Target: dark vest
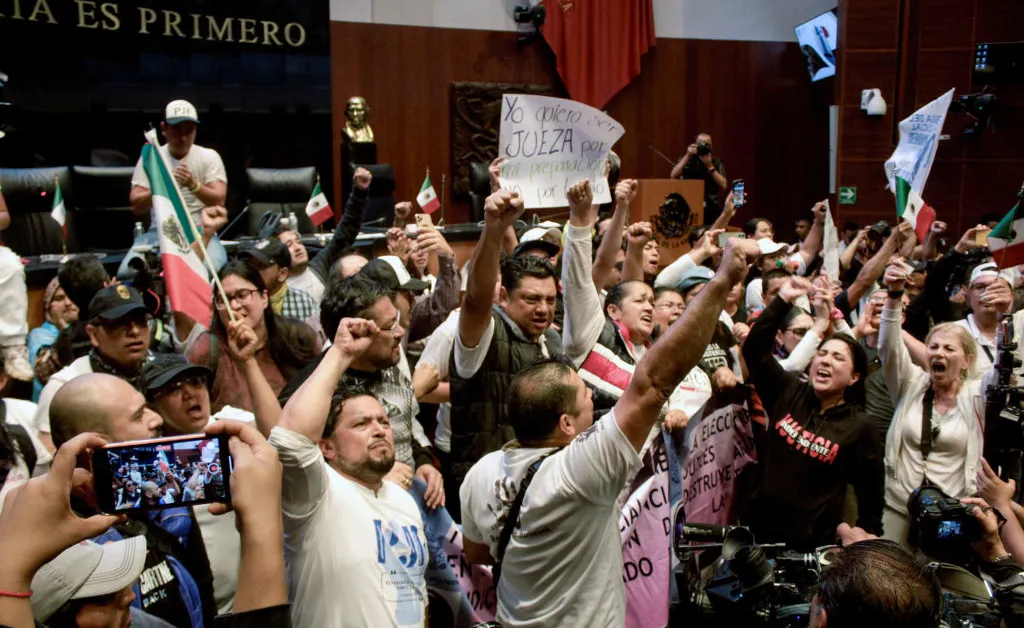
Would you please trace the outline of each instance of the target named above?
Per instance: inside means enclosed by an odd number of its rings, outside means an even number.
[[[516,437],[506,414],[506,395],[515,374],[543,358],[540,345],[525,338],[516,324],[506,317],[504,313],[496,308],[492,313],[494,324],[494,334],[483,363],[473,377],[466,379],[459,377],[455,365],[455,351],[450,358],[451,430],[451,465],[456,482],[460,484],[472,466],[486,454],[497,450]],[[557,333],[550,328],[544,333],[549,355],[554,356],[561,353],[561,341]]]

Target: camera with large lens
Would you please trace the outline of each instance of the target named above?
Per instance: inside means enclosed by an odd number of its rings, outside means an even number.
[[[710,155],[712,151],[712,147],[710,143],[701,141],[697,143],[697,156],[701,157],[705,156]]]
[[[908,509],[911,521],[909,541],[930,557],[947,562],[963,563],[970,559],[971,552],[970,544],[981,538],[981,528],[971,509],[934,486],[921,486],[913,492],[908,501]]]

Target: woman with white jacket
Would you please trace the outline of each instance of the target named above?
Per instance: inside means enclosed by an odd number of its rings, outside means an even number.
[[[926,339],[927,371],[914,365],[902,337],[902,293],[909,271],[894,263],[886,271],[885,282],[889,289],[888,299],[881,315],[878,350],[886,382],[896,410],[886,436],[884,462],[886,471],[885,508],[883,515],[884,538],[906,544],[910,525],[907,503],[911,493],[926,480],[953,498],[961,499],[975,494],[977,473],[981,465],[984,429],[984,392],[988,374],[984,379],[972,376],[977,354],[976,344],[967,329],[951,323],[941,324],[932,329]],[[925,416],[929,403],[931,407],[930,416]]]

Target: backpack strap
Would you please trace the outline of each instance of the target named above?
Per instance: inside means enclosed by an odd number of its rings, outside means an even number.
[[[505,523],[500,536],[497,548],[496,564],[492,568],[493,583],[496,591],[501,572],[501,565],[505,552],[510,541],[515,527],[518,521],[525,495],[536,473],[545,459],[561,450],[559,448],[542,456],[532,463],[522,481],[518,492],[507,515]]]

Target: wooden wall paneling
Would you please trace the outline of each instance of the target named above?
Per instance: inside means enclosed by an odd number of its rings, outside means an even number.
[[[828,83],[811,84],[800,49],[793,43],[662,39],[642,60],[642,74],[607,104],[607,112],[623,124],[627,133],[614,148],[623,159],[623,175],[642,178],[665,178],[673,166],[652,152],[651,145],[677,161],[700,130],[713,134],[716,155],[724,159],[728,179],[745,178],[752,200],[749,211],[770,215],[779,225],[779,235],[789,236],[793,218],[827,193],[828,105],[833,101]],[[340,138],[345,101],[352,95],[364,95],[372,110],[369,119],[377,137],[379,160],[395,167],[398,198],[411,198],[419,188],[425,165],[430,167],[434,186],[450,167],[450,84],[456,81],[505,82],[553,86],[556,94],[565,94],[548,48],[540,41],[520,46],[512,33],[341,23],[332,23],[332,91],[335,138]],[[446,194],[448,223],[465,220],[469,209]]]
[[[920,37],[920,49],[924,50],[953,48],[958,49],[969,48],[973,46],[972,34],[976,0],[921,0],[923,1],[911,3],[919,9],[915,14],[916,22]]]
[[[974,53],[971,48],[956,50],[920,50],[917,55],[917,72],[916,97],[908,115],[943,94],[951,88],[955,88],[957,96],[971,92],[971,77]]]
[[[974,25],[974,43],[993,42],[1004,42],[1021,41],[1024,29],[1024,3],[1019,0],[976,0],[976,13]]]
[[[840,27],[845,35],[843,44],[847,52],[858,50],[893,50],[898,46],[899,30],[900,0],[845,0],[850,10],[846,11]]]

